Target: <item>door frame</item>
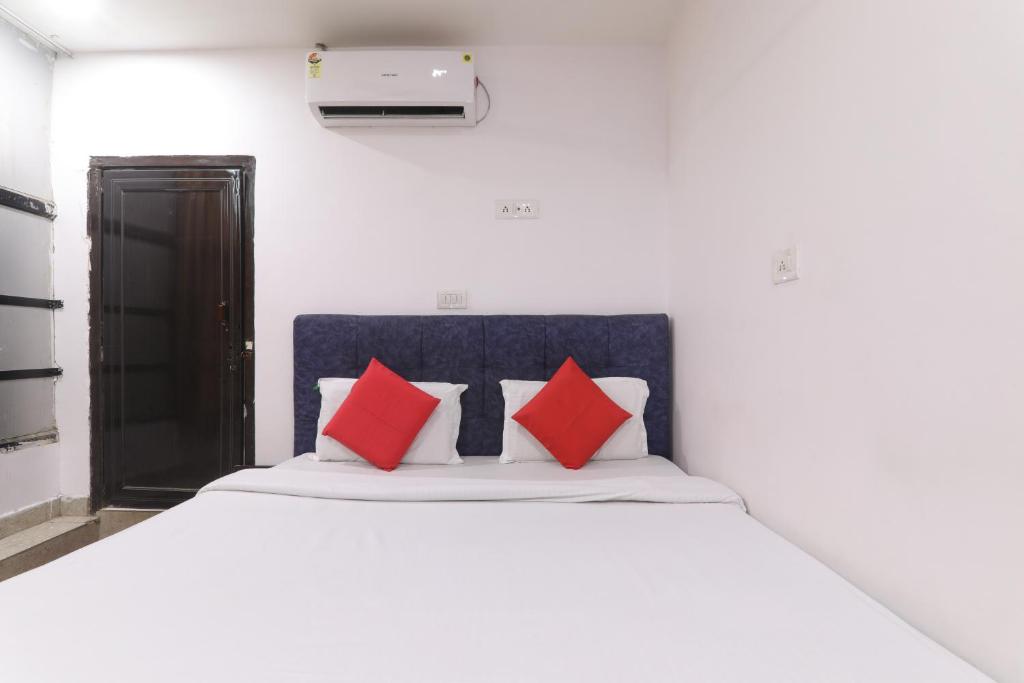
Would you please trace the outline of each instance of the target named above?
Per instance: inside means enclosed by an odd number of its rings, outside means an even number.
[[[102,329],[103,312],[102,307],[103,257],[102,250],[102,175],[104,171],[116,169],[175,169],[192,168],[215,169],[237,169],[241,171],[241,223],[242,262],[243,340],[254,340],[254,263],[253,242],[255,157],[239,155],[213,156],[195,155],[174,155],[170,156],[91,156],[87,178],[88,205],[87,216],[87,233],[90,239],[89,303],[88,323],[89,327],[90,509],[94,512],[103,505],[103,444],[104,404],[101,352],[103,340]],[[242,467],[254,467],[254,354],[243,349],[240,355],[243,405]]]

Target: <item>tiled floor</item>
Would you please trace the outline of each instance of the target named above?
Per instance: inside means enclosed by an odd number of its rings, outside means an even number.
[[[7,534],[0,538],[0,581],[40,566],[100,539],[111,535],[158,514],[159,510],[142,510],[111,508],[104,508],[94,516],[57,516],[50,518],[41,512],[39,520],[32,518],[33,525],[24,529],[25,515],[19,522],[19,528],[8,524]],[[49,515],[53,510],[46,510]]]
[[[0,540],[0,581],[35,568],[95,541],[99,538],[99,523],[96,517],[67,517],[61,516],[44,522],[10,535]]]
[[[156,515],[161,510],[144,510],[120,508],[102,508],[97,514],[100,523],[99,538],[105,538],[122,530]]]

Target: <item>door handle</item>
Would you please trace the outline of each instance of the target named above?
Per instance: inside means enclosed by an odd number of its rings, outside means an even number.
[[[220,323],[225,324],[228,322],[229,316],[229,305],[227,301],[221,301],[217,306],[217,318]]]

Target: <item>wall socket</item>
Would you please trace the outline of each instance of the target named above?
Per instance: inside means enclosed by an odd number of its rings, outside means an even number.
[[[466,290],[437,290],[437,308],[446,310],[455,309],[466,309],[468,299]]]
[[[511,219],[515,218],[515,200],[497,200],[495,203],[495,219]]]
[[[518,200],[515,206],[515,217],[525,219],[536,219],[540,217],[540,208],[539,203],[535,200]]]
[[[508,199],[495,201],[495,219],[536,219],[540,217],[540,205],[537,200],[521,199]]]

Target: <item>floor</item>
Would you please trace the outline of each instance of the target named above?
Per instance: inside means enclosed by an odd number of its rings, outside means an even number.
[[[103,508],[95,515],[80,515],[60,514],[59,506],[44,506],[23,516],[20,523],[0,524],[0,581],[38,567],[96,541],[109,536],[155,515],[161,511],[112,508]]]
[[[162,511],[158,510],[146,510],[122,508],[103,508],[97,514],[99,521],[99,538],[102,539],[152,517]]]

